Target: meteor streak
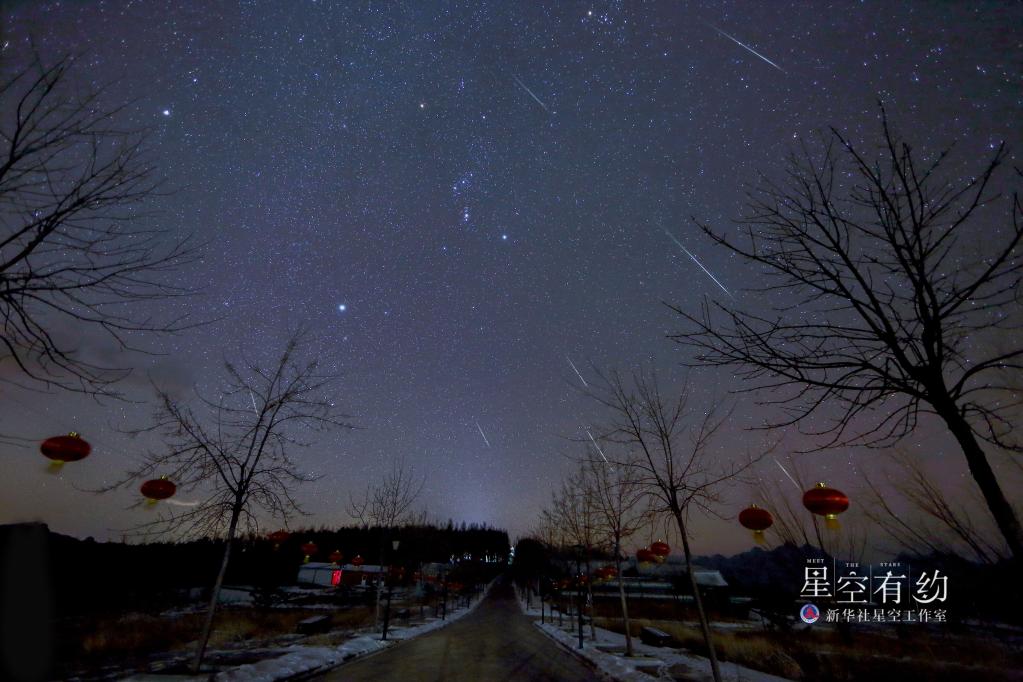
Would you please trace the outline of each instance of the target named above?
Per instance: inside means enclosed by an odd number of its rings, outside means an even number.
[[[586,433],[596,449],[606,463],[610,464],[609,460],[606,457],[604,453],[588,429],[585,429]]]
[[[198,501],[189,502],[185,502],[172,499],[167,499],[163,501],[171,505],[187,507],[194,507],[200,504]]]
[[[801,489],[798,484],[795,480],[776,458],[773,459],[779,467],[800,491]]]
[[[487,447],[491,447],[490,443],[478,422],[479,421],[475,421],[476,425],[481,435],[487,446]]]
[[[588,384],[584,378],[574,364],[570,358],[566,354],[566,359],[574,371],[577,375],[584,386],[584,387],[588,387]]]
[[[706,24],[709,26],[720,34],[734,42],[767,63],[783,73],[787,73],[780,66],[766,57],[722,30],[711,24]]]
[[[665,234],[681,248],[720,288],[734,300],[734,296],[721,283],[674,235],[673,235],[667,230],[665,230]]]
[[[550,113],[549,109],[518,77],[513,75],[513,77],[517,84],[521,87],[543,108],[545,112]]]

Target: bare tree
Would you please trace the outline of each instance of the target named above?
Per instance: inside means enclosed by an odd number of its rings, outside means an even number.
[[[613,552],[626,642],[626,656],[633,656],[633,649],[627,603],[621,572],[622,554],[622,543],[650,522],[650,516],[647,501],[639,476],[639,468],[630,465],[616,466],[601,458],[589,457],[584,463],[586,474],[585,482],[588,488],[587,495],[592,500],[596,513],[597,531],[605,537]]]
[[[883,493],[879,484],[864,473],[863,477],[868,491],[864,507],[867,517],[891,539],[901,547],[921,555],[933,553],[950,554],[972,554],[975,560],[985,563],[995,563],[1005,557],[1005,546],[987,540],[984,526],[976,520],[965,505],[951,500],[940,488],[918,458],[903,450],[897,449],[889,454],[897,467],[895,475],[886,475],[887,489],[897,494],[894,501],[890,493]],[[909,504],[910,514],[899,508],[899,499]],[[984,501],[967,499],[971,505],[982,505]]]
[[[375,527],[385,530],[412,523],[415,519],[413,507],[425,483],[425,477],[417,477],[414,471],[414,467],[403,459],[394,461],[391,470],[379,484],[368,485],[361,500],[350,495],[348,511],[351,516],[367,527]],[[374,618],[375,627],[380,623],[382,604],[382,593],[383,573],[378,574]],[[382,569],[385,560],[386,538],[381,534],[380,558],[379,565]]]
[[[259,528],[259,513],[284,521],[302,509],[292,494],[296,485],[315,479],[302,471],[292,455],[296,448],[310,445],[303,437],[334,428],[351,428],[337,411],[334,400],[326,394],[334,378],[320,373],[316,362],[301,358],[300,335],[293,336],[276,362],[265,368],[248,361],[241,367],[225,362],[226,380],[221,396],[215,401],[197,393],[195,405],[185,404],[159,388],[155,423],[135,434],[149,432],[160,436],[167,447],[147,454],[143,464],[112,487],[163,474],[184,490],[206,495],[193,507],[179,507],[140,527],[140,532],[225,536],[224,552],[213,589],[193,668],[197,673],[207,646],[220,593],[235,538],[240,526],[252,532]]]
[[[790,159],[783,183],[766,181],[748,198],[749,215],[739,222],[741,239],[700,227],[716,243],[763,270],[774,315],[743,311],[720,304],[704,305],[698,315],[674,308],[688,326],[673,339],[696,350],[695,365],[732,368],[749,381],[749,391],[768,391],[767,403],[783,405],[786,416],[767,428],[806,424],[815,435],[829,435],[822,447],[852,445],[888,447],[914,431],[921,413],[937,414],[954,437],[1013,557],[1023,557],[1023,535],[1017,514],[1003,492],[982,444],[1021,453],[1023,445],[1012,429],[1011,413],[1021,404],[1005,374],[1021,369],[1022,346],[990,351],[990,338],[1018,326],[1022,261],[1017,251],[1023,234],[1023,206],[1017,193],[1006,199],[993,192],[993,180],[1007,154],[1001,145],[975,175],[944,172],[949,150],[924,158],[895,136],[883,114],[883,141],[879,158],[869,159],[833,128],[818,158],[806,148]],[[991,219],[1002,220],[1002,228],[990,226]]]
[[[393,528],[409,522],[414,518],[413,507],[425,483],[425,477],[416,477],[413,465],[401,459],[394,462],[391,470],[378,484],[368,486],[361,500],[351,495],[347,512],[365,526],[387,528]]]
[[[143,156],[144,133],[117,127],[122,107],[104,107],[102,90],[80,95],[69,79],[75,60],[65,57],[49,67],[36,60],[0,82],[0,320],[0,363],[12,362],[20,379],[4,379],[22,387],[63,389],[90,394],[114,395],[110,386],[131,370],[97,363],[81,351],[82,330],[99,329],[122,350],[132,349],[128,339],[136,332],[183,330],[183,319],[160,322],[150,318],[152,301],[189,293],[169,280],[168,273],[197,255],[189,238],[175,238],[164,229],[140,226],[140,207],[158,191],[154,168]]]
[[[611,458],[616,466],[631,466],[636,472],[636,480],[649,499],[651,511],[662,518],[669,518],[675,522],[682,543],[685,562],[715,681],[720,682],[721,676],[711,632],[693,567],[690,541],[689,520],[692,513],[697,512],[718,516],[715,507],[720,501],[721,484],[738,478],[756,461],[751,458],[743,462],[717,462],[709,450],[712,440],[729,415],[710,408],[699,417],[688,407],[689,391],[688,383],[684,383],[673,397],[663,394],[654,372],[637,372],[628,384],[616,371],[601,377],[599,387],[591,393],[592,397],[610,413],[610,421],[601,432],[600,440],[616,444],[629,454],[626,459]]]
[[[562,481],[560,487],[553,493],[550,505],[541,515],[547,517],[543,523],[558,530],[563,543],[562,549],[569,551],[576,561],[578,578],[586,576],[586,588],[590,603],[592,604],[592,585],[589,579],[591,562],[594,552],[606,547],[606,538],[600,531],[601,520],[594,495],[594,487],[589,480],[589,471],[585,462],[581,462],[576,472]],[[582,603],[579,607],[579,644],[582,648]],[[591,611],[591,639],[597,639]],[[581,596],[582,581],[576,581]]]

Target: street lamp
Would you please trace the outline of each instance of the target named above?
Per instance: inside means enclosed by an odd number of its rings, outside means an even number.
[[[386,640],[387,636],[389,621],[389,613],[392,595],[393,581],[393,574],[384,578],[387,580],[387,592],[385,609],[382,636],[382,640]],[[400,542],[398,539],[391,542],[393,551],[392,556],[392,561],[398,550]],[[392,573],[392,567],[388,565],[388,573]]]

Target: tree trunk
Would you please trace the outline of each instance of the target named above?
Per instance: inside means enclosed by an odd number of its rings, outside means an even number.
[[[376,630],[381,623],[382,598],[381,600],[383,584],[381,580],[386,551],[385,544],[382,542],[380,550],[380,558],[378,567],[381,571],[377,574],[376,583],[376,588],[374,612],[374,622],[373,629]]]
[[[966,459],[970,472],[977,484],[999,529],[1003,536],[1013,559],[1017,561],[1023,560],[1023,531],[1013,508],[1006,498],[985,454],[969,424],[961,414],[955,404],[950,401],[948,405],[935,405],[936,410],[945,421],[948,427],[960,445]]]
[[[722,680],[708,619],[705,613],[691,559],[691,554],[684,522],[680,510],[673,510],[682,541],[686,566],[690,581],[704,639],[708,649],[708,653],[713,675],[715,682],[722,682]]]
[[[616,575],[618,583],[621,606],[623,616],[624,630],[626,641],[626,656],[631,658],[634,654],[630,629],[630,624],[624,587],[621,571],[620,549],[617,545],[615,550],[616,568]]]
[[[594,619],[595,601],[593,597],[591,568],[589,558],[587,558],[586,566],[587,568],[587,580],[586,585],[589,604],[591,639],[595,642],[597,638],[596,635]]]
[[[584,643],[583,605],[583,593],[579,578],[581,569],[578,559],[577,562],[577,568],[575,584],[576,598],[577,602],[576,606],[578,631],[578,649],[584,649]]]
[[[227,536],[226,544],[220,568],[214,584],[197,652],[192,667],[192,675],[198,675],[211,633],[217,604],[229,561],[235,532],[240,514],[240,509],[234,509],[232,514]]]

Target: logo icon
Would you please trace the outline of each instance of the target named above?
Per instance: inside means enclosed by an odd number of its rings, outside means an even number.
[[[820,616],[820,610],[813,604],[807,602],[801,609],[799,614],[802,621],[808,624],[812,624],[819,620]]]

